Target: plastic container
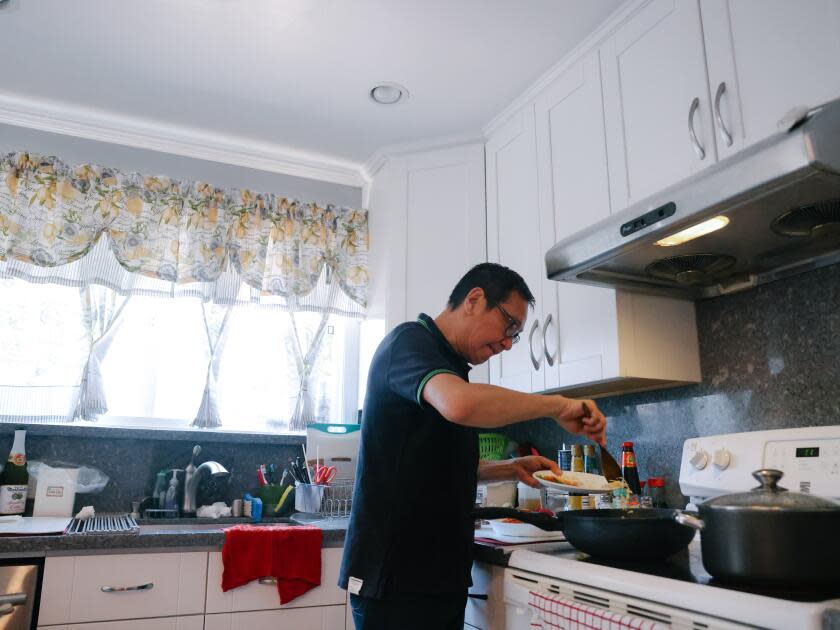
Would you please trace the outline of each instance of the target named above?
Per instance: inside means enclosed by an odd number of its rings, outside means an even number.
[[[540,488],[534,488],[521,482],[517,482],[518,500],[518,507],[524,509],[539,509],[542,505],[542,493]]]
[[[512,507],[516,505],[517,481],[499,481],[479,484],[477,490],[476,504],[481,507]]]
[[[506,436],[495,433],[483,433],[479,435],[479,459],[487,461],[495,461],[503,459],[505,450],[507,448],[508,440]]]

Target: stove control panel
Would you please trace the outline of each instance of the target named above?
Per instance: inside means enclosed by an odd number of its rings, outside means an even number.
[[[840,425],[834,426],[772,430],[699,437],[686,440],[683,447],[680,475],[680,488],[683,494],[692,498],[693,502],[724,494],[749,490],[758,485],[751,473],[759,468],[775,468],[784,472],[780,486],[799,492],[807,492],[840,501]]]

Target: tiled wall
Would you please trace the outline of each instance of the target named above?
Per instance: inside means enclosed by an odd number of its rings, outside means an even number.
[[[686,501],[677,487],[682,443],[690,437],[756,430],[840,424],[840,266],[836,265],[759,287],[755,290],[696,303],[703,382],[699,385],[601,399],[596,402],[608,417],[607,444],[616,457],[624,440],[634,441],[642,478],[652,475],[666,475],[669,504],[682,507]],[[556,456],[556,449],[563,443],[583,442],[563,432],[553,421],[542,419],[511,426],[506,431],[513,440],[532,442],[542,454]]]

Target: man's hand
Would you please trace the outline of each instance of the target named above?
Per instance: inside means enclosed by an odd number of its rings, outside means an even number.
[[[567,431],[574,434],[581,434],[601,445],[605,445],[606,419],[593,400],[569,399],[564,397],[562,407],[555,417],[558,423]]]
[[[486,481],[516,480],[538,489],[542,485],[531,475],[535,472],[541,470],[548,470],[557,475],[562,473],[556,462],[541,456],[528,456],[508,460],[494,461],[483,461],[479,463],[479,480]]]

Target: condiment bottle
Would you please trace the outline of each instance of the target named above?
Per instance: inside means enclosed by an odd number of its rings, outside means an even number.
[[[568,448],[564,443],[561,449],[558,449],[558,464],[559,468],[563,471],[571,471],[572,469],[571,464],[572,452],[571,448]]]
[[[635,454],[633,448],[633,442],[628,441],[623,443],[622,448],[621,470],[622,476],[633,494],[638,495],[641,493],[641,489]]]
[[[23,514],[26,506],[29,477],[25,452],[25,430],[15,430],[14,439],[7,462],[0,475],[0,514]]]
[[[576,444],[572,446],[572,453],[571,470],[574,472],[584,472],[584,463],[583,458],[582,445]]]
[[[599,474],[599,465],[598,460],[595,454],[595,450],[593,445],[586,445],[583,447],[584,467],[584,472],[594,474]]]
[[[662,477],[650,477],[647,481],[648,493],[652,501],[652,506],[658,508],[666,508],[667,504],[665,496],[665,479]]]

